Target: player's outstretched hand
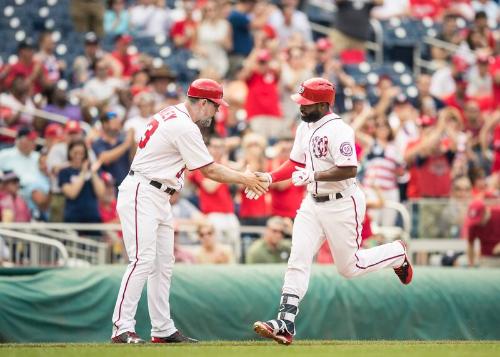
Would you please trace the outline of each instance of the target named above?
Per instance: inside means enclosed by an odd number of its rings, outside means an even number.
[[[254,173],[250,171],[248,166],[244,174],[246,177],[245,187],[246,186],[245,193],[246,191],[248,197],[247,191],[252,193],[249,198],[252,199],[256,199],[266,192],[267,192],[269,185],[267,179],[258,176]]]
[[[258,177],[260,181],[266,185],[266,192],[272,182],[272,178],[270,174],[269,173],[255,172],[254,174]],[[258,199],[260,196],[260,194],[246,187],[244,191],[247,199]]]
[[[292,173],[292,183],[296,186],[302,186],[306,185],[315,181],[314,176],[314,171],[304,168],[296,166],[295,169],[297,170]]]

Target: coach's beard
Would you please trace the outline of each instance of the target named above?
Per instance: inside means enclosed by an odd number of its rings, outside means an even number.
[[[301,120],[307,123],[311,123],[315,122],[319,120],[323,117],[323,114],[318,110],[314,111],[313,111],[307,114],[302,114],[301,112]]]
[[[197,123],[198,126],[202,128],[206,128],[210,127],[211,123],[213,119],[213,117],[210,117],[210,118],[199,120]]]

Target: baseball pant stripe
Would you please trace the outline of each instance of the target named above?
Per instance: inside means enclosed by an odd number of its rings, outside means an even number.
[[[351,196],[352,201],[354,206],[355,217],[356,227],[356,240],[357,250],[355,253],[355,256],[358,263],[359,261],[359,259],[357,255],[357,252],[360,248],[359,239],[359,226],[358,217],[357,208],[355,200],[353,196]]]
[[[365,267],[361,266],[357,264],[356,263],[356,267],[360,268],[361,269],[366,269],[384,262],[389,260],[399,258],[405,256],[405,254],[401,254],[399,255],[393,256],[380,261],[369,265]]]
[[[121,315],[122,306],[127,288],[128,284],[133,273],[136,268],[138,260],[138,243],[137,210],[137,198],[140,185],[138,182],[135,195],[135,207],[134,205],[135,213],[135,230],[136,252],[136,259],[133,268],[128,276],[122,296],[119,309],[118,318],[115,322],[114,324],[117,330],[116,329],[115,337],[119,330],[117,323],[119,322]]]

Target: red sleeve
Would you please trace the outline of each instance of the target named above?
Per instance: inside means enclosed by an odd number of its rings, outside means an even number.
[[[272,178],[272,182],[278,182],[286,180],[290,178],[291,178],[292,174],[295,170],[295,166],[305,167],[305,165],[294,161],[290,159],[286,161],[279,167],[275,170],[270,173]]]

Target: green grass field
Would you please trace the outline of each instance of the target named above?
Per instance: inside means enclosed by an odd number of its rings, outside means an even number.
[[[103,344],[10,344],[0,345],[0,357],[7,357],[83,357],[88,356],[111,357],[174,357],[178,356],[209,357],[220,357],[231,356],[244,357],[248,356],[291,357],[295,356],[334,357],[342,356],[355,357],[387,357],[398,356],[411,357],[415,356],[434,357],[461,357],[465,356],[482,357],[500,356],[500,341],[490,342],[447,341],[435,342],[405,341],[364,341],[360,342],[352,341],[299,341],[290,346],[282,346],[275,343],[250,341],[248,342],[214,342],[200,343],[196,345],[150,345],[134,346]]]

